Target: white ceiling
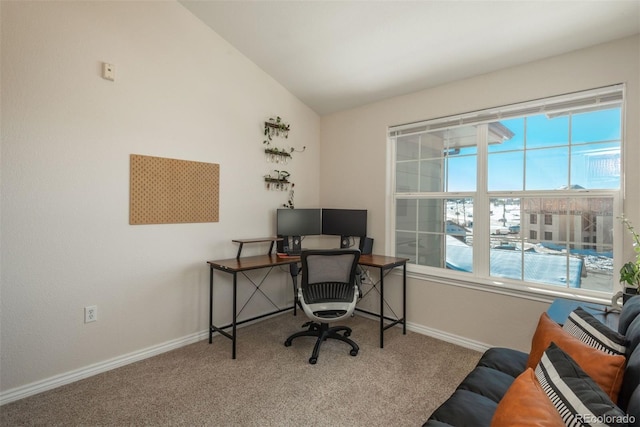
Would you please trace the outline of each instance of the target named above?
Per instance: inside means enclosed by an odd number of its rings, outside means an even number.
[[[327,114],[477,75],[640,33],[640,0],[542,0],[530,1],[510,0],[334,1],[269,1],[222,1],[178,0],[189,10],[242,53],[320,115]]]

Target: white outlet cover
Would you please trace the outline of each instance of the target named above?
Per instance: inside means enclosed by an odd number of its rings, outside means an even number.
[[[114,81],[115,79],[115,68],[113,64],[105,63],[103,63],[102,70],[102,77],[107,80]]]
[[[88,306],[84,308],[84,319],[85,323],[87,323],[97,321],[97,306]]]

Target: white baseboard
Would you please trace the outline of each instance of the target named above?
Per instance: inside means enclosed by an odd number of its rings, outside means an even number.
[[[409,322],[407,322],[407,330],[414,332],[457,345],[466,348],[481,352],[483,352],[493,346],[487,344],[472,340],[435,329],[426,327],[422,325]],[[357,315],[365,317],[374,320],[379,321],[378,317],[362,312],[357,312]],[[399,324],[394,327],[403,327]]]
[[[425,326],[408,322],[407,327],[408,330],[428,336],[466,348],[474,350],[483,353],[491,347],[490,345],[459,336],[447,333],[439,330],[426,327]]]
[[[120,367],[170,351],[208,338],[208,331],[203,331],[196,333],[114,358],[42,380],[8,390],[0,393],[0,406],[14,401],[34,395]],[[480,352],[486,351],[490,346],[482,343],[417,324],[407,323],[408,330]],[[378,318],[366,314],[358,313],[366,317],[377,320]]]
[[[0,392],[0,406],[8,403],[65,385],[86,378],[123,366],[167,352],[208,338],[208,333],[206,330],[163,343],[97,363],[72,371],[11,389],[6,391]]]

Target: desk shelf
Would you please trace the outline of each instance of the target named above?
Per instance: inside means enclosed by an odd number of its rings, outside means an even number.
[[[242,249],[244,244],[271,242],[269,250],[267,254],[269,256],[272,252],[274,243],[284,239],[281,237],[265,237],[261,238],[241,239],[233,239],[232,242],[239,244],[238,252],[236,258],[240,259]]]

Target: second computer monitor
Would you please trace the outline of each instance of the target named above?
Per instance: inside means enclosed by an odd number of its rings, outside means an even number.
[[[350,237],[358,237],[363,238],[366,236],[367,220],[367,210],[345,209],[322,209],[322,234],[327,235],[334,235],[341,236],[341,247],[348,247]]]

